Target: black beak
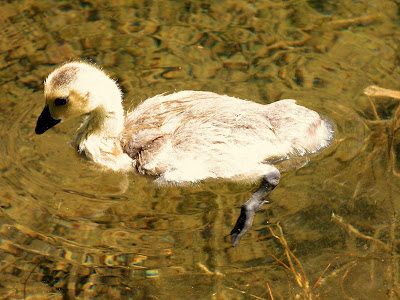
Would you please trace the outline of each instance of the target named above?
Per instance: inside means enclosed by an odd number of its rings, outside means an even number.
[[[61,120],[54,120],[50,114],[49,106],[45,106],[45,107],[42,112],[38,119],[37,124],[35,129],[35,133],[38,134],[42,134],[46,131],[54,126],[60,122]]]

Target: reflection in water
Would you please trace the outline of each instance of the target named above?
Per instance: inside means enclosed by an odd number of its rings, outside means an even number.
[[[364,96],[363,89],[372,84],[398,91],[397,22],[398,4],[394,1],[251,1],[234,0],[230,1],[156,1],[80,2],[26,1],[1,3],[0,64],[1,175],[0,210],[0,295],[11,299],[36,298],[208,299],[337,298],[395,299],[399,297],[398,226],[398,165],[399,149],[397,100],[387,97]],[[327,151],[315,157],[304,167],[284,175],[280,187],[270,195],[271,204],[258,213],[251,232],[236,249],[220,238],[229,233],[240,206],[256,186],[227,183],[208,183],[183,188],[154,186],[142,178],[101,171],[76,157],[73,150],[64,151],[80,120],[51,129],[45,140],[34,136],[33,130],[43,102],[42,81],[56,64],[75,57],[91,59],[108,69],[121,85],[126,95],[126,109],[155,94],[186,89],[205,90],[266,103],[285,98],[296,98],[300,104],[326,115],[336,126],[336,143]]]

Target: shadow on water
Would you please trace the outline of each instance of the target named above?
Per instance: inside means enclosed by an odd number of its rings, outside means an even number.
[[[397,1],[307,1],[303,0],[269,1],[76,1],[37,1],[3,1],[0,5],[2,31],[0,35],[0,154],[0,280],[0,296],[6,299],[377,299],[399,299],[399,156],[400,150],[397,92],[379,95],[363,90],[372,84],[387,89],[399,89],[398,44],[399,40],[398,5]],[[336,125],[335,143],[302,168],[286,173],[270,197],[271,203],[257,214],[251,232],[244,237],[239,247],[233,249],[225,239],[236,220],[240,206],[258,185],[213,182],[187,187],[157,187],[140,177],[104,172],[78,158],[69,144],[80,120],[57,127],[40,137],[34,135],[34,126],[43,104],[43,81],[55,65],[74,58],[86,58],[103,66],[120,84],[125,94],[125,107],[129,109],[144,99],[159,93],[187,89],[206,90],[266,103],[290,97],[328,117]]]

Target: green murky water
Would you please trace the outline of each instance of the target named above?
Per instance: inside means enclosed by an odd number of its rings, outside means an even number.
[[[0,39],[0,297],[7,299],[330,299],[396,299],[400,297],[399,277],[400,141],[397,109],[399,101],[389,97],[369,98],[363,94],[364,88],[372,84],[391,89],[400,89],[399,46],[399,1],[374,0],[318,1],[231,0],[215,1],[20,1],[0,1],[1,26]],[[57,64],[73,58],[87,58],[103,66],[121,85],[125,93],[125,107],[129,108],[154,94],[186,89],[207,90],[265,103],[288,97],[329,117],[336,125],[336,140],[333,146],[311,160],[307,166],[285,174],[270,198],[272,204],[257,213],[253,227],[236,249],[225,240],[239,213],[239,207],[258,186],[229,183],[206,183],[190,187],[157,187],[141,177],[104,172],[78,158],[69,144],[79,120],[58,126],[42,136],[35,136],[33,131],[43,104],[43,80]]]

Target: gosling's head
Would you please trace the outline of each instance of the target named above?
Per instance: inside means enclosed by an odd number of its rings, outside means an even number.
[[[94,66],[84,62],[70,62],[59,67],[50,74],[45,81],[44,85],[45,107],[38,119],[35,130],[36,134],[41,134],[61,122],[93,111],[100,107],[109,110],[114,106],[121,106],[121,92],[115,82],[111,79],[101,70]]]

